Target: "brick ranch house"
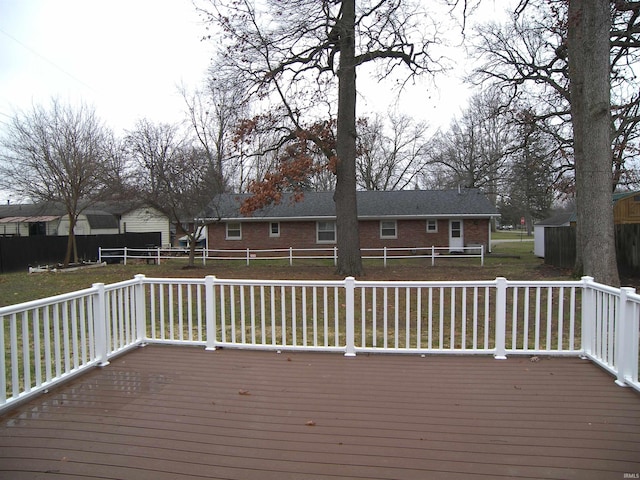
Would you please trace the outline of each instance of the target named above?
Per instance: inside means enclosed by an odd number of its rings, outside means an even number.
[[[491,219],[499,215],[486,196],[477,189],[455,190],[358,191],[357,196],[361,248],[393,248],[448,247],[450,252],[462,251],[462,247],[483,245],[489,253],[491,241]],[[287,196],[281,203],[264,208],[247,217],[240,213],[241,203],[249,196],[245,194],[223,194],[215,197],[201,219],[207,226],[207,249],[276,249],[280,248],[313,249],[332,247],[336,242],[335,204],[333,200],[333,192],[305,192],[303,200],[293,204]]]

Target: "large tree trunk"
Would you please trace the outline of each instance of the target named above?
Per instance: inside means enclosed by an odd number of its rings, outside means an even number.
[[[342,5],[342,14],[338,30],[340,37],[340,64],[338,73],[339,83],[336,150],[337,154],[336,174],[337,178],[334,199],[336,204],[338,261],[337,272],[342,275],[351,275],[356,276],[362,274],[362,264],[357,213],[356,190],[356,79],[355,56],[355,0],[343,0]]]
[[[592,276],[600,282],[615,286],[620,284],[616,260],[612,200],[612,173],[610,119],[610,21],[609,0],[569,0],[568,43],[571,111],[573,127],[576,182],[577,223],[577,248],[576,273]]]
[[[67,246],[65,255],[63,263],[63,266],[66,267],[71,263],[72,258],[75,263],[78,263],[77,247],[74,230],[77,223],[77,218],[75,215],[69,214],[69,230]]]

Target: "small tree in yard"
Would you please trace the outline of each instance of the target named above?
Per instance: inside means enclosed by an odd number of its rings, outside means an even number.
[[[181,136],[177,127],[165,124],[155,124],[145,120],[139,122],[135,130],[128,133],[126,142],[129,153],[134,162],[133,187],[147,202],[166,214],[174,225],[186,235],[189,248],[189,267],[195,266],[195,250],[205,224],[196,224],[196,218],[210,202],[212,197],[220,191],[221,181],[216,165],[212,164],[206,152],[193,146],[187,139]]]
[[[74,230],[79,215],[94,202],[100,200],[106,192],[105,178],[108,150],[105,146],[110,134],[96,116],[94,109],[84,105],[73,107],[54,99],[48,107],[36,104],[30,112],[18,113],[11,119],[3,142],[4,152],[0,169],[2,187],[35,202],[55,202],[63,205],[69,220],[69,236],[63,264],[67,266],[71,261],[78,262],[78,256]]]

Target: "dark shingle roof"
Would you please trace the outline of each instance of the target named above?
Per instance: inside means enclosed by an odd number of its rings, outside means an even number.
[[[84,212],[86,217],[89,224],[92,229],[118,229],[119,225],[118,219],[113,215],[109,213],[100,211],[94,211],[96,210]]]
[[[559,213],[552,216],[536,222],[536,225],[541,226],[563,226],[568,224],[571,222],[575,222],[577,217],[575,212],[570,212],[566,213]]]
[[[357,191],[358,218],[382,218],[387,217],[400,218],[462,216],[477,217],[499,216],[497,211],[485,195],[476,189],[465,189],[461,190],[428,190],[376,191]],[[305,192],[303,200],[291,204],[290,196],[286,196],[280,204],[267,207],[254,213],[251,218],[264,219],[287,218],[291,219],[314,218],[335,218],[335,204],[333,200],[333,192]],[[215,197],[204,215],[207,220],[248,218],[242,216],[239,211],[242,201],[250,196],[245,194],[225,194]]]

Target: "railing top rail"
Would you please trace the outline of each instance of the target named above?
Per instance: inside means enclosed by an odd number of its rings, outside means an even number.
[[[588,282],[589,287],[590,287],[597,291],[614,295],[619,295],[620,293],[620,289],[618,288],[595,282]]]
[[[47,306],[92,295],[97,292],[97,287],[91,287],[89,288],[44,298],[7,306],[0,307],[0,316],[4,316],[23,311],[30,310]]]
[[[542,280],[541,281],[507,280],[507,286],[510,287],[580,287],[584,286],[584,282],[577,280],[550,280],[546,281]]]
[[[224,279],[216,278],[215,281],[216,284],[253,286],[300,286],[315,287],[336,286],[334,287],[344,286],[344,280],[315,280],[311,281],[307,280],[280,280],[276,279],[272,280],[256,279]]]
[[[145,276],[142,280],[144,284],[205,284],[205,278],[173,278],[151,277],[147,277]]]
[[[496,283],[496,280],[472,281],[365,281],[355,280],[355,287],[407,287],[411,288],[426,287],[495,287]]]
[[[115,290],[126,287],[135,285],[135,284],[139,283],[139,279],[133,278],[135,279],[131,279],[118,282],[109,284],[105,284],[104,289],[105,287],[105,291],[110,291]]]

